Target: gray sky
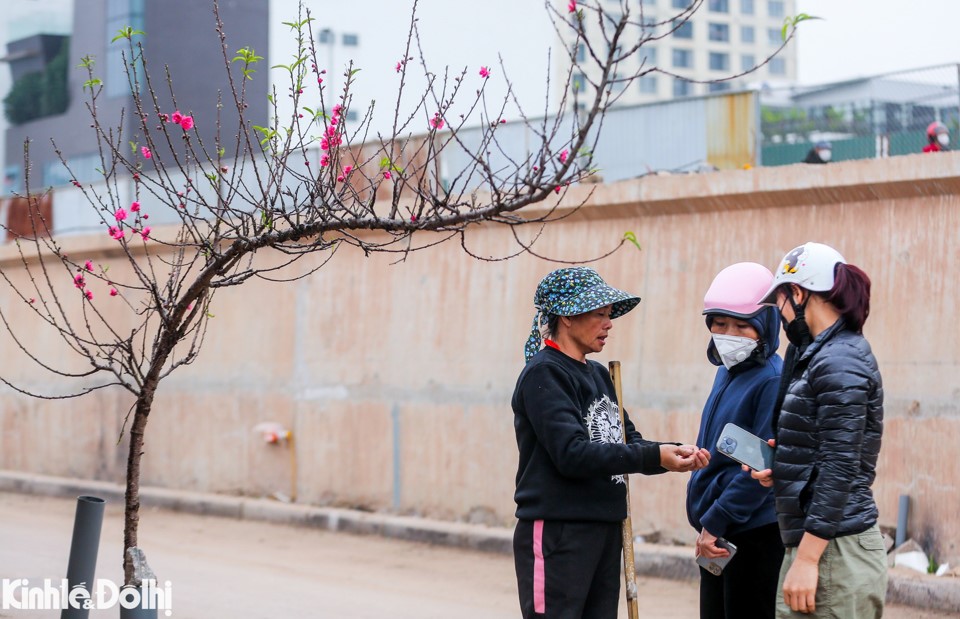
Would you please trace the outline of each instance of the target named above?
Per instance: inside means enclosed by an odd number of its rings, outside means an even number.
[[[960,0],[798,0],[798,12],[824,17],[823,21],[803,23],[798,40],[798,62],[799,80],[803,83],[828,82],[852,77],[939,64],[960,62]]]

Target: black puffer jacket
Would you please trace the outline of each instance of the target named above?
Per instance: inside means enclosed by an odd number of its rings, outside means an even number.
[[[848,330],[841,319],[820,334],[796,359],[779,414],[775,421],[777,445],[774,467],[776,506],[783,543],[789,547],[798,546],[805,530],[825,540],[862,532],[877,522],[878,512],[871,490],[881,443],[883,411],[883,395],[881,377],[869,344],[862,335]],[[791,345],[788,355],[797,353]]]

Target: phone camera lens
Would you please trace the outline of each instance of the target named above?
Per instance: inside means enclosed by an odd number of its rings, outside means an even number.
[[[724,453],[732,453],[735,451],[737,443],[736,440],[730,437],[723,437],[721,441],[720,447],[720,451]]]

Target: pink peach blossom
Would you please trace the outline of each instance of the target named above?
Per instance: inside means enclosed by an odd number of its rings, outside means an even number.
[[[120,240],[124,238],[125,232],[116,226],[110,226],[108,230],[108,234],[115,240]]]
[[[137,201],[135,201],[131,203],[130,210],[132,212],[139,212],[140,210],[140,203]]]
[[[490,72],[487,66],[482,66],[479,71],[479,75],[483,78],[485,78],[485,79],[490,77]]]
[[[569,151],[565,149],[559,154],[558,158],[561,163],[566,163],[567,160],[569,155]]]
[[[174,123],[176,124],[180,124],[183,117],[183,116],[179,110],[177,110],[170,116],[170,120]]]
[[[118,294],[117,288],[111,287],[109,291],[110,296],[117,296]]]
[[[89,272],[92,272],[94,266],[91,260],[87,260],[84,264],[84,269]]]
[[[384,171],[383,174],[383,178],[389,180],[390,180],[392,176],[390,171]]]
[[[568,4],[568,12],[571,13],[575,13],[577,10],[577,4],[576,0],[570,0]]]
[[[149,236],[151,232],[151,227],[147,226],[143,228],[143,229],[140,233],[141,236],[143,240],[148,240]]]
[[[77,273],[73,279],[75,287],[79,289],[83,289],[86,283],[84,277],[82,273]]]
[[[128,215],[127,211],[121,207],[115,213],[115,217],[117,221],[121,221],[127,219]]]
[[[93,301],[93,294],[91,290],[86,290],[84,294],[87,300]]]
[[[146,159],[150,159],[152,158],[152,154],[149,148],[145,146],[141,148],[141,152],[144,158]]]
[[[184,131],[189,131],[194,125],[194,119],[190,116],[184,116],[181,120],[180,124]]]

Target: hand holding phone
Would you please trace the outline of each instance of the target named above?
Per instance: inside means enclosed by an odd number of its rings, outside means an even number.
[[[702,555],[698,556],[696,561],[699,566],[716,576],[720,576],[723,570],[736,554],[737,550],[736,546],[722,537],[717,537],[715,544],[716,546],[728,550],[729,554],[725,557],[709,558]]]
[[[766,469],[772,469],[775,450],[763,439],[747,431],[732,423],[726,423],[716,445],[719,452],[747,466],[756,471],[762,471]]]

